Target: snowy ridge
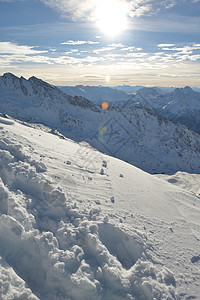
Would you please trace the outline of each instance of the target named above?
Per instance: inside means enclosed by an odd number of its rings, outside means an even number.
[[[153,173],[183,171],[199,173],[200,167],[200,136],[189,130],[184,126],[176,124],[159,117],[145,109],[131,105],[132,101],[120,108],[112,107],[105,111],[103,111],[100,106],[96,105],[84,98],[76,96],[74,97],[67,95],[59,89],[33,77],[28,80],[22,78],[18,78],[11,74],[6,74],[0,78],[0,111],[20,120],[35,123],[40,123],[58,131],[66,137],[70,138],[76,141],[85,141],[101,151],[124,160],[149,172]]]
[[[200,111],[200,93],[194,91],[188,86],[184,88],[177,88],[173,91],[171,93],[163,94],[155,88],[144,88],[138,91],[138,93],[132,98],[132,102],[134,105],[148,109],[156,114],[164,117],[177,123],[180,123],[187,126],[192,130],[200,134],[200,117],[199,119]]]
[[[198,295],[200,278],[199,273],[199,218],[200,206],[199,199],[122,161],[102,154],[83,143],[78,144],[66,139],[59,139],[58,136],[25,126],[8,119],[0,118],[0,131],[1,135],[0,148],[0,193],[1,197],[0,208],[0,241],[1,269],[5,267],[4,260],[9,266],[7,270],[8,276],[0,275],[0,279],[13,293],[10,299],[37,299],[27,288],[23,287],[23,281],[39,299],[72,300],[86,299],[91,300],[112,300],[187,299]],[[17,276],[21,277],[22,290],[15,292],[12,288],[17,280]],[[0,299],[7,299],[7,289],[0,289]]]

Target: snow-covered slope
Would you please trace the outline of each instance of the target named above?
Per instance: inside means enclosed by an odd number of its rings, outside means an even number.
[[[64,93],[58,88],[47,83],[33,76],[27,80],[23,77],[19,78],[10,73],[5,73],[0,79],[0,98],[1,112],[6,112],[16,117],[26,119],[30,121],[35,121],[48,124],[49,122],[53,126],[59,123],[62,124],[66,122],[73,124],[74,120],[68,120],[65,115],[70,114],[70,108],[77,106],[81,108],[86,107],[92,110],[97,110],[96,106],[88,100],[82,97],[73,97]],[[76,110],[78,111],[78,107]]]
[[[155,98],[159,96],[160,95],[166,94],[161,90],[161,89],[153,87],[145,87],[141,89],[140,89],[137,94],[141,96],[141,98],[146,98],[144,99],[150,100]]]
[[[69,95],[76,96],[80,96],[84,97],[88,99],[92,102],[96,104],[100,104],[100,105],[105,101],[109,103],[109,105],[115,105],[119,103],[120,102],[124,102],[128,101],[129,97],[127,93],[124,92],[114,88],[99,86],[88,86],[78,85],[76,86],[59,86],[60,89],[64,92]]]
[[[190,131],[184,126],[175,124],[150,113],[146,110],[133,106],[129,107],[129,103],[121,108],[111,108],[105,111],[85,98],[68,96],[57,88],[44,82],[32,76],[29,80],[22,78],[18,78],[11,74],[5,74],[0,80],[0,112],[4,113],[21,120],[36,123],[41,123],[58,130],[67,137],[77,141],[86,141],[101,151],[119,158],[150,172],[164,172],[179,171],[179,170],[198,173],[200,170],[200,136]]]
[[[84,143],[79,144],[52,134],[20,124],[10,119],[0,118],[0,227],[0,299],[81,300],[127,300],[199,299],[200,285],[200,233],[200,199],[127,163],[100,153]]]
[[[193,91],[189,86],[184,88],[177,88],[172,92],[165,95],[161,95],[156,88],[146,88],[139,90],[137,94],[133,97],[132,102],[133,100],[134,105],[146,108],[161,116],[165,117],[170,120],[183,124],[187,126],[192,130],[197,131],[195,132],[200,133],[200,93]]]
[[[174,174],[156,174],[157,177],[164,179],[169,182],[198,196],[199,198],[200,196],[200,174],[190,173],[178,171]]]

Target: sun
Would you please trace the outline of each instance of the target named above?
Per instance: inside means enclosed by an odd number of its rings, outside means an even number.
[[[121,32],[127,28],[127,23],[128,9],[127,2],[125,2],[121,0],[99,0],[97,3],[96,12],[97,26],[100,28],[103,33],[109,36],[116,36],[120,34]]]

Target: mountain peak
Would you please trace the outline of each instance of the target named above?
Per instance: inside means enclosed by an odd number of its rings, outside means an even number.
[[[192,88],[188,86],[185,86],[184,89],[184,91],[190,92],[194,92]]]
[[[171,93],[173,94],[174,92],[175,96],[177,94],[187,94],[194,93],[194,91],[191,87],[187,86],[183,87],[185,88],[177,88]]]
[[[42,80],[34,76],[33,76],[29,78],[29,81],[42,81]]]
[[[46,82],[41,79],[34,76],[33,76],[29,78],[28,81],[34,84],[42,85],[43,86],[47,86],[55,89],[57,88],[52,85]]]
[[[3,78],[6,78],[4,79],[9,78],[7,79],[12,78],[18,79],[18,77],[13,74],[9,72],[3,74]]]

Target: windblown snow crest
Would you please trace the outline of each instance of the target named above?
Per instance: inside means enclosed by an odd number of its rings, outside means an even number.
[[[81,147],[85,147],[86,151],[96,151],[84,145],[80,145],[66,140],[61,140],[56,136],[44,132],[42,138],[39,130],[34,129],[18,124],[10,123],[1,117],[0,166],[0,263],[1,275],[0,298],[4,300],[11,299],[56,299],[71,299],[75,300],[86,299],[96,300],[153,299],[176,299],[175,290],[176,283],[173,274],[152,257],[148,251],[152,246],[145,234],[135,229],[130,231],[120,223],[115,225],[101,209],[101,203],[105,203],[112,211],[113,199],[109,200],[113,190],[107,174],[108,157],[103,156],[103,160],[97,160],[95,168],[86,166],[82,160],[77,161],[75,156]],[[83,185],[90,187],[94,190],[92,202],[89,195],[84,195]],[[99,189],[94,189],[96,183],[99,187],[104,186],[106,190],[103,196],[95,194]],[[56,157],[56,147],[63,147],[64,153]],[[49,153],[40,139],[48,140]],[[15,132],[9,131],[9,126],[17,128]],[[83,200],[83,196],[88,198],[88,202]],[[33,142],[37,140],[37,147]],[[63,155],[67,151],[67,157]]]

